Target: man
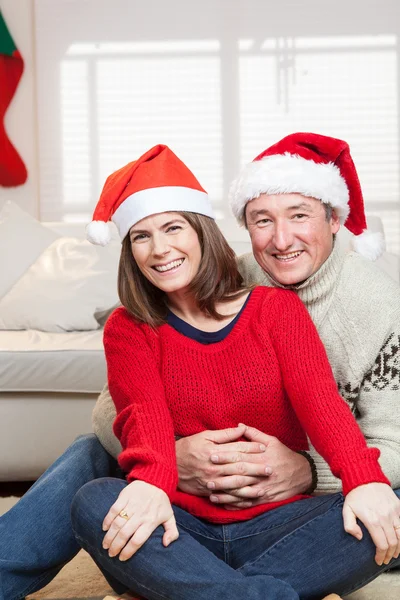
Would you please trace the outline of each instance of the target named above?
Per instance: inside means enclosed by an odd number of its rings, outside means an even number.
[[[366,228],[360,187],[347,145],[341,141],[310,134],[294,134],[268,149],[247,167],[232,188],[232,206],[236,216],[249,230],[254,254],[241,257],[238,262],[246,281],[294,289],[306,305],[324,343],[341,393],[349,403],[370,445],[380,448],[382,467],[395,489],[400,486],[400,406],[398,400],[400,362],[400,302],[398,286],[370,262],[353,253],[345,254],[335,240],[335,236],[350,207],[346,225],[358,238]],[[316,489],[320,493],[340,491],[340,484],[314,450],[307,455],[292,452],[277,440],[245,424],[229,430],[207,431],[176,441],[181,490],[210,497],[211,501],[223,504],[229,510],[258,503],[271,502]],[[70,532],[69,518],[63,516],[74,494],[86,481],[111,474],[114,463],[93,438],[87,436],[73,444],[59,460],[0,522],[0,539],[7,539],[7,548],[1,554],[0,599],[15,600],[45,584],[79,548]],[[333,565],[328,554],[329,574],[325,562],[314,568],[323,553],[329,553],[327,543],[338,528],[323,527],[316,539],[307,537],[306,524],[298,528],[305,548],[291,547],[288,538],[268,549],[282,556],[282,574],[299,590],[309,590],[317,579],[330,579],[327,589],[345,594],[365,584],[388,566],[374,563],[374,548],[366,531],[361,542],[348,535],[343,553],[336,552],[337,562]],[[120,448],[111,428],[115,412],[106,387],[99,399],[94,415],[94,429],[106,449],[116,457]],[[28,514],[30,530],[34,528],[43,549],[31,548],[20,539]],[[46,479],[63,483],[51,499],[46,497]],[[348,515],[346,530],[355,533],[357,525]],[[386,551],[382,542],[378,563],[384,562]],[[285,162],[287,152],[290,157],[300,157],[303,162]],[[32,511],[42,499],[41,514]],[[276,162],[274,170],[263,168]],[[313,559],[306,561],[306,548]],[[297,562],[300,551],[304,562]],[[52,565],[48,566],[48,556],[52,556]],[[31,539],[31,531],[27,530],[27,539]],[[312,170],[319,164],[323,170]],[[21,531],[14,530],[17,521]]]

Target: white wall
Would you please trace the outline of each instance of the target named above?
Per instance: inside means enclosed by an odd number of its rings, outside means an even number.
[[[0,6],[4,18],[15,43],[23,57],[25,69],[16,92],[5,117],[5,125],[9,138],[18,151],[28,170],[28,179],[24,185],[13,188],[0,187],[0,205],[7,200],[12,200],[28,212],[36,216],[39,216],[38,180],[37,132],[36,126],[34,46],[33,29],[33,0],[0,0]]]

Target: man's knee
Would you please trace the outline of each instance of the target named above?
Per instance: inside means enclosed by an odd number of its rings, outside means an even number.
[[[110,477],[114,475],[118,466],[117,462],[105,449],[100,442],[96,435],[92,433],[78,436],[65,453],[81,466],[80,470],[84,472],[85,470],[89,472],[90,477]]]
[[[76,437],[72,445],[72,446],[81,448],[90,451],[92,450],[103,453],[108,454],[100,442],[97,436],[93,433],[89,433],[87,434],[82,434]]]

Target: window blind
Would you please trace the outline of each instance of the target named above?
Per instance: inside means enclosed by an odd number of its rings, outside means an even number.
[[[356,35],[332,31],[323,36],[317,20],[314,25],[310,6],[304,6],[307,35],[302,35],[302,23],[292,24],[297,36],[259,35],[260,22],[267,31],[270,18],[268,3],[257,3],[258,14],[245,15],[237,9],[242,2],[204,2],[195,15],[182,12],[185,5],[179,0],[170,0],[168,8],[158,19],[154,7],[166,5],[154,2],[140,3],[123,0],[35,0],[39,142],[40,208],[42,220],[88,221],[107,175],[157,143],[166,143],[190,166],[211,197],[224,230],[230,236],[238,236],[226,200],[230,182],[241,166],[278,139],[293,131],[313,131],[345,139],[349,142],[363,188],[367,212],[378,215],[383,219],[389,250],[400,253],[399,125],[398,36],[391,31],[374,35],[360,32]],[[284,0],[273,8],[288,20]]]

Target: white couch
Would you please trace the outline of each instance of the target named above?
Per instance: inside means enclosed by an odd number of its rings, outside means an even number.
[[[96,399],[106,380],[106,369],[102,340],[103,331],[98,322],[93,319],[95,329],[80,331],[42,331],[31,327],[19,330],[5,330],[0,328],[0,481],[22,481],[35,480],[62,452],[78,435],[91,431],[91,413]],[[93,256],[86,256],[79,244],[73,245],[73,238],[84,239],[84,224],[45,223],[40,225],[39,235],[43,236],[43,225],[56,235],[48,241],[59,241],[56,253],[58,262],[63,262],[61,251],[73,250],[69,271],[86,272],[96,283],[91,286],[93,294],[99,287],[112,288],[112,293],[107,293],[108,301],[105,305],[99,300],[100,311],[95,316],[101,321],[102,310],[109,309],[118,302],[116,286],[116,275],[120,244],[114,231],[115,241],[107,252],[106,267],[113,266],[107,273],[101,262],[94,264]],[[37,260],[10,290],[18,292],[18,298],[12,297],[8,304],[0,297],[0,324],[8,319],[14,320],[13,326],[22,326],[30,317],[44,320],[51,319],[52,311],[47,309],[47,315],[37,305],[43,302],[40,291],[30,293],[27,288],[34,280],[31,272],[39,265]],[[24,309],[26,313],[18,324],[18,316],[13,310],[21,297],[25,296]],[[71,310],[80,310],[83,304],[82,297],[86,290],[80,289],[80,299],[74,308],[72,299],[64,299]],[[59,281],[62,277],[51,264],[47,264],[48,277]],[[7,267],[7,263],[0,261],[0,282],[4,280],[4,271]],[[61,304],[56,298],[47,298],[48,303]],[[90,251],[103,252],[87,243]],[[91,307],[84,306],[85,320]],[[49,283],[49,291],[54,297],[54,290]],[[29,245],[25,245],[23,252],[29,252]],[[77,287],[82,285],[79,279],[74,283]],[[45,280],[40,280],[39,285],[48,284]],[[45,264],[45,252],[41,257]],[[8,259],[13,263],[12,253]],[[0,237],[1,233],[1,216],[0,212]]]
[[[77,435],[91,431],[91,413],[96,399],[106,380],[106,370],[102,344],[102,329],[98,323],[104,323],[104,316],[117,300],[116,291],[116,269],[120,246],[117,234],[113,229],[113,243],[108,251],[106,265],[113,268],[103,269],[96,263],[95,279],[98,293],[104,288],[110,288],[111,294],[99,300],[100,309],[96,313],[95,329],[84,331],[42,331],[31,328],[24,330],[0,330],[0,481],[34,480],[55,460]],[[40,224],[41,236],[45,230],[55,234],[50,247],[58,249],[56,253],[43,252],[14,284],[6,296],[10,299],[7,305],[0,296],[0,324],[5,315],[1,313],[2,305],[17,327],[36,319],[48,325],[65,298],[57,298],[59,287],[51,284],[50,278],[65,286],[63,275],[50,263],[60,259],[63,266],[67,259],[59,256],[62,251],[68,251],[68,260],[76,252],[76,261],[69,266],[70,273],[87,273],[90,280],[95,269],[86,256],[86,245],[73,244],[72,238],[84,239],[84,226],[80,224],[47,223]],[[237,254],[251,250],[247,233],[231,224],[223,223],[221,227]],[[48,270],[48,290],[56,299],[51,298],[45,313],[36,304],[41,298],[38,288],[44,284],[38,269]],[[379,262],[391,276],[399,280],[399,258],[386,253]],[[79,287],[63,307],[67,311],[73,308],[79,312],[86,292]],[[21,295],[25,297],[26,316],[18,315],[18,304]],[[381,227],[379,220],[371,222],[374,229]],[[6,269],[8,264],[2,263],[0,269]],[[71,280],[69,284],[72,288],[77,283]],[[100,248],[100,264],[104,257]],[[76,296],[80,295],[81,300],[76,303]],[[88,291],[93,294],[93,284]],[[2,223],[0,214],[0,237]],[[24,270],[20,264],[16,269]]]

